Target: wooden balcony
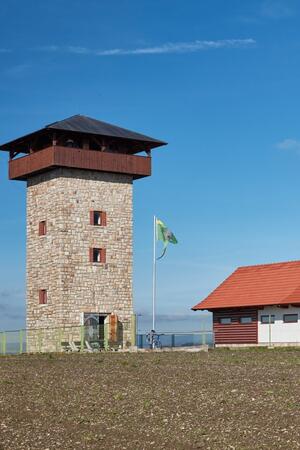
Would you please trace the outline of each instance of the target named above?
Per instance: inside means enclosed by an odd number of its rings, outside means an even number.
[[[92,150],[81,149],[56,146],[52,146],[23,157],[9,160],[9,178],[13,180],[25,180],[32,175],[50,170],[57,167],[64,167],[115,173],[132,175],[134,180],[151,175],[151,157],[103,152]]]

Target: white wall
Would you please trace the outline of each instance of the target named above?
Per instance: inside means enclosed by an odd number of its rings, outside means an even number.
[[[296,343],[300,342],[300,308],[296,307],[281,308],[274,306],[270,306],[258,311],[258,343],[269,343],[269,324],[261,324],[261,316],[270,314],[275,316],[275,323],[271,325],[271,342],[276,343],[287,343],[291,342]],[[298,314],[298,323],[283,323],[283,314]]]

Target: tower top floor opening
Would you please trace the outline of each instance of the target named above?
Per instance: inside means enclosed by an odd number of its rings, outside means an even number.
[[[9,152],[10,159],[9,164],[9,179],[26,180],[29,176],[57,167],[69,167],[92,170],[131,174],[134,179],[151,175],[151,161],[146,161],[151,155],[151,150],[156,147],[166,145],[166,142],[120,127],[82,115],[75,115],[63,120],[52,123],[38,130],[1,145],[0,150]],[[147,157],[135,155],[146,151]]]
[[[167,143],[142,134],[101,121],[82,115],[75,115],[65,119],[49,124],[38,130],[1,145],[0,150],[10,152],[10,160],[21,154],[30,154],[51,146],[57,146],[90,150],[129,154],[133,155],[144,151],[148,152],[153,148],[165,145]]]

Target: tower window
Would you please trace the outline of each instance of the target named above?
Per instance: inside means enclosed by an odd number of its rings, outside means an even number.
[[[90,211],[90,224],[96,226],[106,226],[106,212],[102,211],[96,211],[92,210],[94,211]]]
[[[47,231],[46,226],[46,221],[40,221],[39,224],[39,236],[43,236],[46,235]]]
[[[90,262],[97,263],[106,263],[106,249],[102,248],[90,248]]]
[[[43,289],[39,290],[39,304],[47,304],[47,290]]]

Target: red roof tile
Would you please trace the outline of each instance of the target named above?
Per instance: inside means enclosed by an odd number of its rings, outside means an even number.
[[[236,270],[207,297],[191,309],[195,310],[225,308],[281,304],[300,303],[300,261],[290,261],[286,262],[260,265],[240,267]]]

